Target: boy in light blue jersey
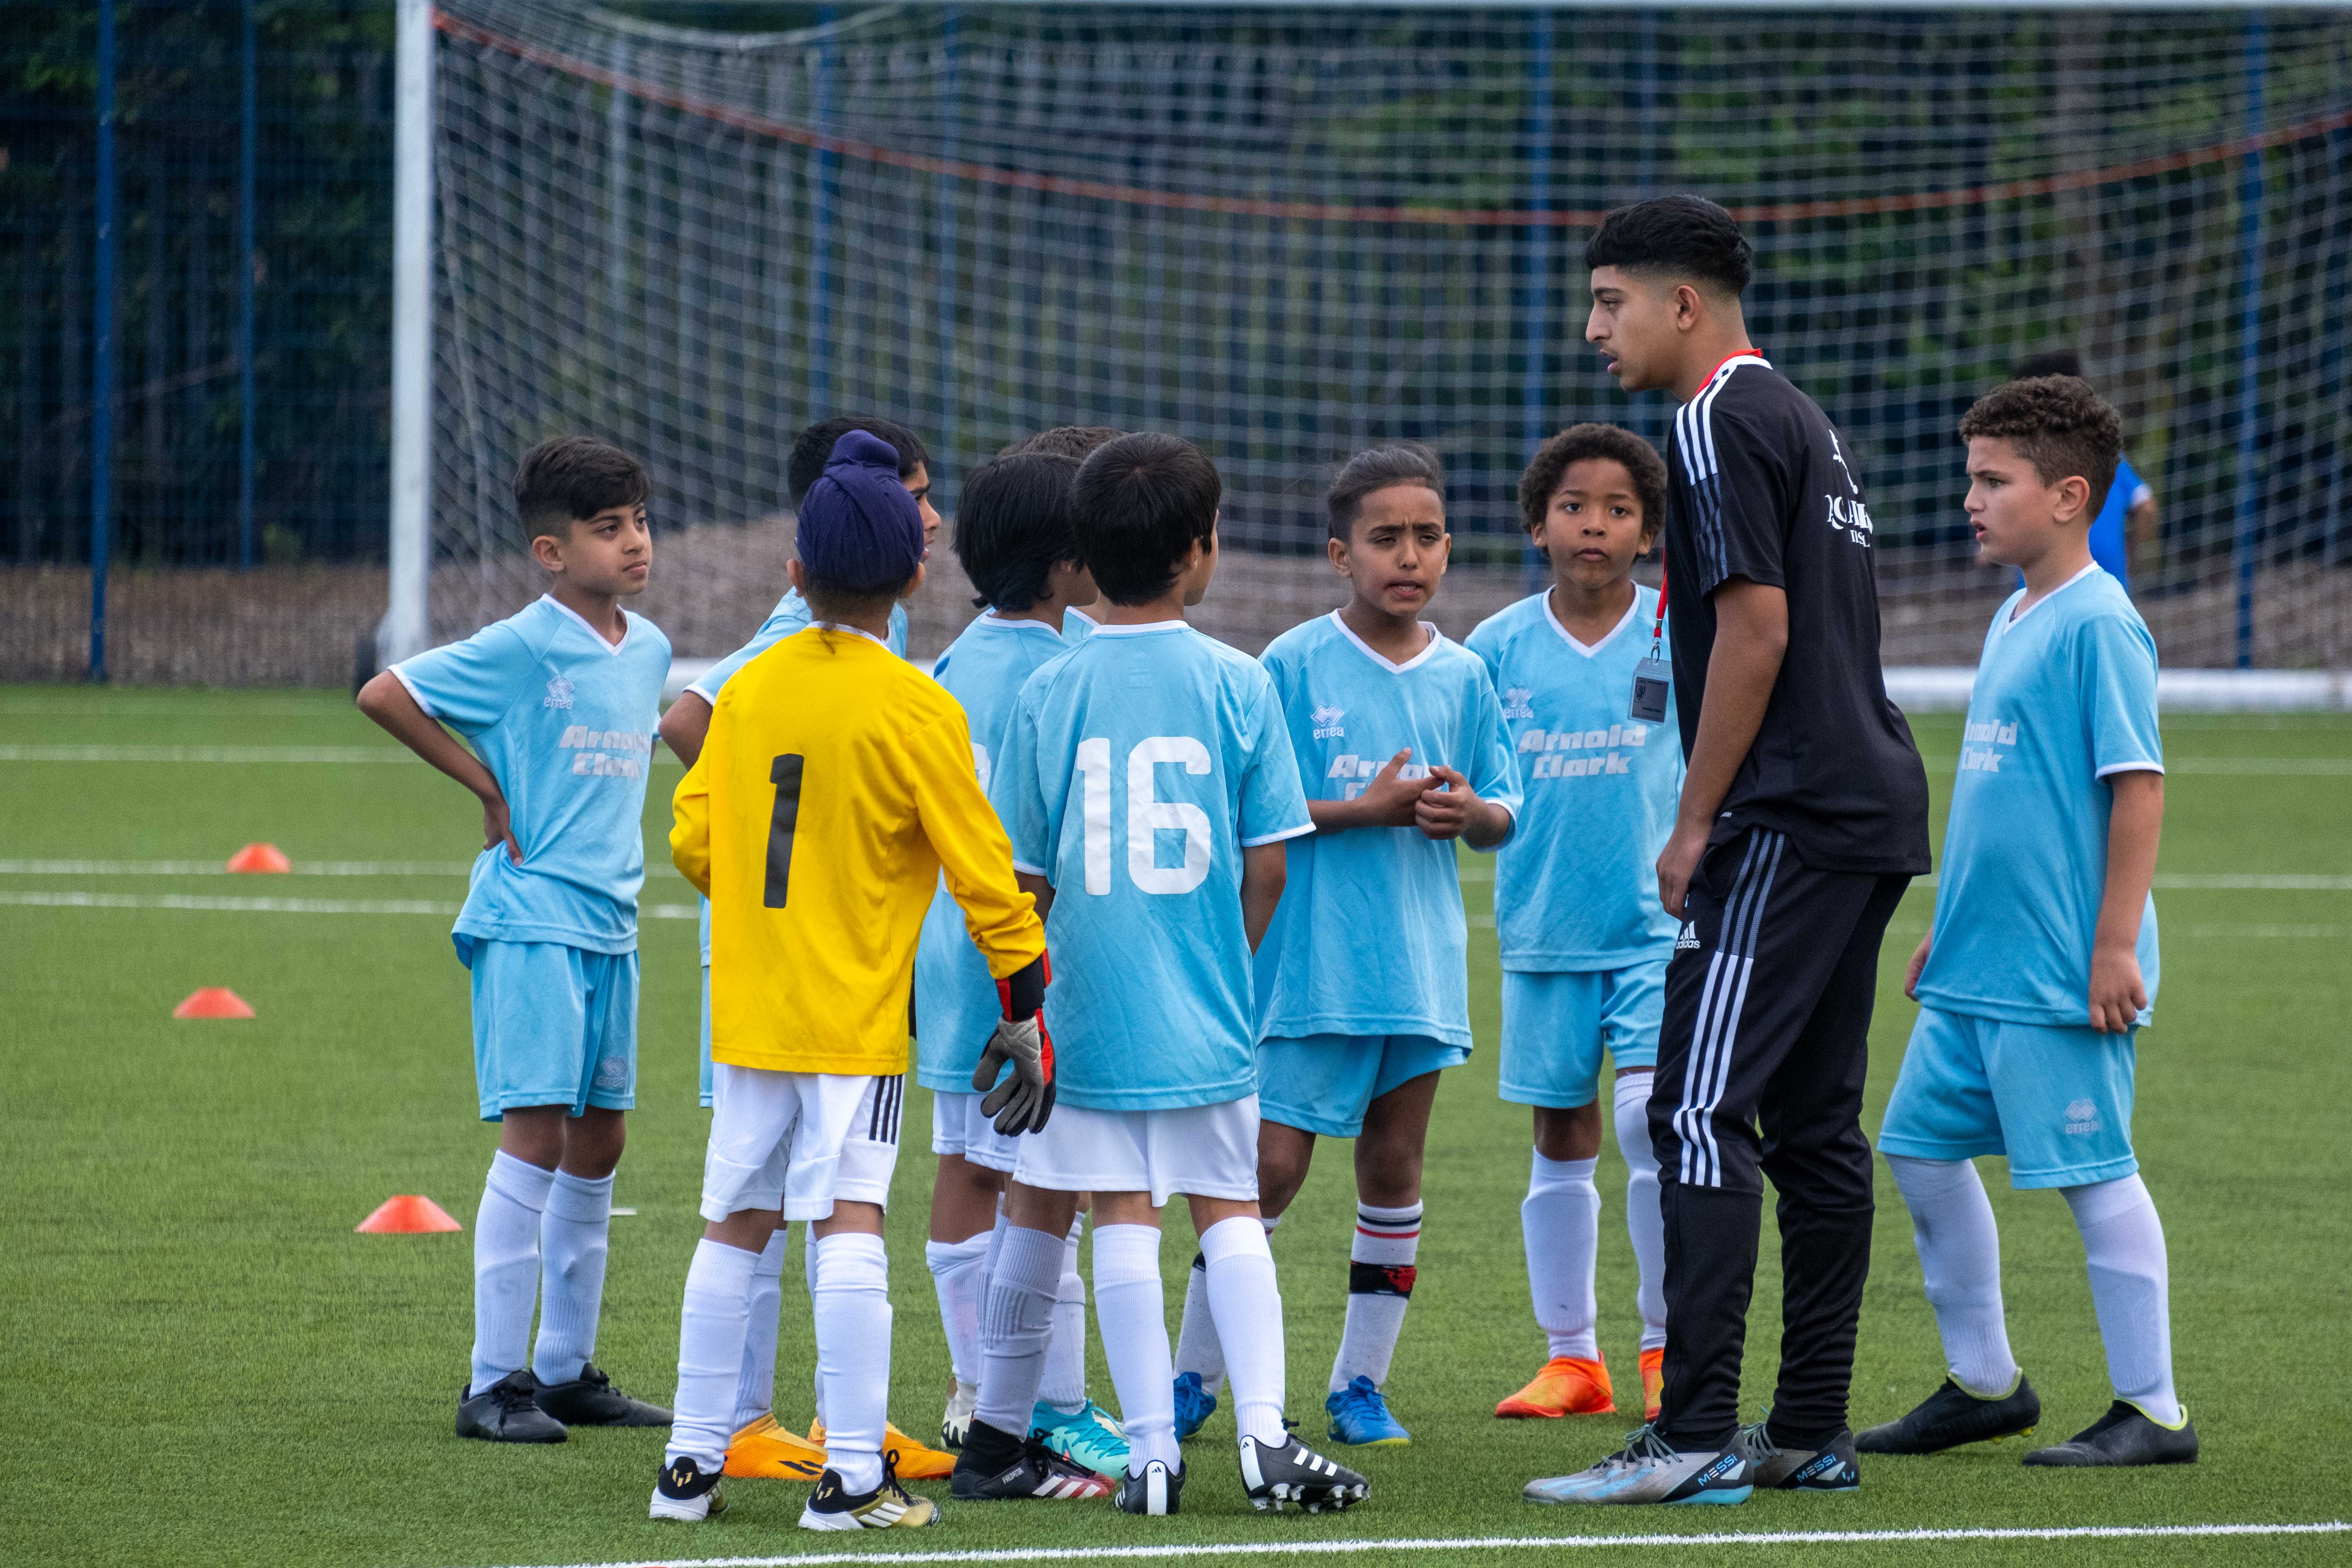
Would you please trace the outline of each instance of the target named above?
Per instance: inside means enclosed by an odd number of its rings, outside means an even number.
[[[671,655],[662,632],[618,604],[644,590],[651,566],[645,472],[632,457],[603,443],[575,437],[545,443],[524,457],[514,488],[531,555],[553,578],[548,594],[512,617],[379,673],[358,694],[361,710],[482,801],[486,839],[452,938],[471,975],[479,1117],[502,1126],[474,1230],[476,1342],[456,1421],[459,1436],[505,1442],[561,1442],[569,1425],[668,1426],[670,1412],[621,1394],[592,1363],[606,1264],[612,1184],[635,1086],[636,902],[644,874],[641,821],[655,720]],[[541,1307],[537,1342],[530,1344],[533,1301]]]
[[[1633,582],[1632,567],[1654,544],[1665,508],[1666,468],[1648,441],[1622,427],[1587,423],[1559,433],[1540,446],[1520,481],[1523,522],[1553,576],[1549,587],[1483,622],[1467,639],[1501,692],[1527,797],[1518,831],[1498,858],[1494,901],[1502,969],[1501,1098],[1533,1108],[1534,1154],[1521,1223],[1531,1298],[1548,1344],[1548,1363],[1495,1412],[1507,1418],[1612,1413],[1617,1406],[1598,1338],[1594,1279],[1601,1200],[1594,1180],[1603,1126],[1597,1093],[1604,1047],[1614,1065],[1613,1121],[1627,1168],[1626,1222],[1639,1269],[1640,1366],[1646,1417],[1656,1416],[1665,1335],[1664,1230],[1646,1110],[1663,1009],[1664,977],[1678,927],[1659,904],[1654,863],[1674,825],[1684,769],[1670,694],[1663,719],[1647,723],[1629,717],[1637,663],[1654,655],[1664,626],[1659,595]]]
[[[727,1474],[752,1478],[814,1479],[824,1471],[824,1450],[777,1427],[772,1413],[772,1383],[782,1302],[781,1279],[789,1230],[779,1226],[755,1267],[749,1336],[739,1400],[736,1439],[728,1449]],[[747,643],[704,671],[661,716],[660,737],[689,769],[699,756],[719,693],[732,676],[772,646],[813,624],[814,613],[798,589],[788,589]],[[927,549],[940,522],[929,499],[931,482],[926,448],[914,433],[888,418],[830,417],[798,435],[788,455],[785,476],[788,499],[795,510],[821,475],[835,443],[851,430],[862,430],[884,441],[898,454],[900,481],[917,500]],[[700,909],[699,954],[702,970],[699,1036],[699,1104],[712,1106],[711,1007],[710,1003],[711,921],[709,901],[704,898]],[[892,653],[906,657],[909,622],[902,603],[890,608],[887,642]]]
[[[914,990],[919,1081],[933,1091],[932,1148],[939,1156],[926,1252],[952,1362],[950,1394],[940,1425],[943,1444],[961,1448],[976,1405],[981,1374],[980,1328],[992,1243],[1006,1226],[1000,1202],[1019,1140],[995,1131],[971,1079],[1003,1016],[997,986],[944,882],[928,914],[917,957]],[[958,509],[953,548],[985,609],[935,663],[932,675],[965,710],[980,786],[988,788],[1021,688],[1032,672],[1092,631],[1094,624],[1072,606],[1096,599],[1092,578],[1076,558],[1070,504],[1078,463],[1069,457],[1019,454],[987,463],[966,479]],[[1087,1398],[1085,1378],[1085,1290],[1076,1268],[1081,1221],[1074,1222],[1066,1242],[1045,1377],[1029,1430],[1056,1453],[1103,1477],[1124,1477],[1127,1452],[1116,1425]]]
[[[989,1281],[981,1396],[954,1478],[954,1496],[971,1501],[1064,1495],[1021,1436],[1034,1406],[1066,1235],[1082,1193],[1094,1194],[1096,1310],[1130,1450],[1116,1502],[1126,1513],[1176,1513],[1185,1474],[1177,1446],[1159,1255],[1159,1209],[1172,1193],[1187,1194],[1206,1258],[1211,1308],[1224,1323],[1239,1415],[1242,1479],[1255,1507],[1341,1508],[1365,1495],[1362,1479],[1307,1450],[1284,1429],[1282,1307],[1257,1203],[1257,1122],[1250,956],[1281,898],[1285,841],[1312,830],[1276,693],[1260,666],[1185,625],[1215,570],[1218,475],[1196,448],[1171,436],[1136,435],[1108,442],[1079,471],[1075,518],[1077,549],[1108,605],[1100,630],[1035,671],[1022,688],[991,784],[1024,886],[1047,911],[1047,944],[1059,961],[1045,1008],[1055,1047],[1056,1109],[1045,1128],[1023,1138],[1006,1202],[1010,1223]]]
[[[2075,376],[2048,376],[2012,382],[1980,400],[1961,421],[1971,482],[1966,506],[1988,559],[2021,568],[2026,583],[1995,613],[1971,695],[1931,928],[1911,960],[1906,990],[1922,1005],[1878,1142],[1906,1202],[1950,1373],[1941,1388],[1903,1418],[1861,1434],[1861,1452],[1921,1453],[2032,1429],[2041,1408],[2005,1338],[1994,1216],[1971,1160],[2005,1154],[2013,1187],[2060,1189],[2079,1227],[2116,1398],[2105,1415],[2068,1442],[2026,1455],[2027,1465],[2129,1466],[2194,1461],[2199,1442],[2173,1388],[2165,1239],[2131,1144],[2136,1029],[2148,1022],[2159,975],[2152,883],[2164,805],[2154,640],[2119,583],[2093,561],[2085,531],[2116,473],[2122,441],[2118,416]]]
[[[1419,1176],[1440,1070],[1466,1061],[1470,1049],[1464,917],[1454,839],[1490,851],[1511,835],[1519,791],[1499,706],[1479,659],[1423,620],[1450,552],[1439,464],[1424,447],[1402,443],[1360,453],[1343,466],[1327,498],[1329,560],[1353,590],[1346,606],[1281,635],[1261,658],[1280,698],[1317,832],[1293,847],[1286,895],[1256,959],[1259,1197],[1270,1226],[1279,1220],[1307,1178],[1318,1137],[1353,1138],[1357,1200],[1345,1317],[1325,1402],[1332,1441],[1366,1447],[1408,1443],[1382,1393],[1411,1297],[1423,1215]],[[1201,1304],[1205,1277],[1195,1271],[1177,1367],[1190,1428],[1212,1409],[1222,1347]]]

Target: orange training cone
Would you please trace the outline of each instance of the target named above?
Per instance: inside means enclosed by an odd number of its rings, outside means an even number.
[[[248,843],[227,860],[226,869],[233,873],[289,873],[292,869],[289,858],[274,845],[267,842]]]
[[[194,992],[173,1009],[173,1017],[182,1019],[203,1018],[221,1018],[242,1019],[255,1017],[255,1009],[230,989],[226,987],[202,987]]]
[[[463,1229],[459,1223],[428,1197],[405,1194],[389,1198],[354,1228],[358,1234],[413,1234],[455,1232]]]

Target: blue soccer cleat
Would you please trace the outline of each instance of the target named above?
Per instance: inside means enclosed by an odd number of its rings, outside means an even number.
[[[1369,1377],[1358,1375],[1345,1388],[1327,1396],[1327,1410],[1331,1417],[1328,1435],[1331,1440],[1349,1446],[1391,1447],[1409,1445],[1412,1436],[1389,1410],[1381,1391]]]
[[[1218,1407],[1218,1396],[1206,1391],[1200,1373],[1187,1372],[1175,1376],[1173,1387],[1174,1404],[1174,1435],[1178,1442],[1183,1442],[1196,1434]]]
[[[1674,1449],[1648,1425],[1630,1434],[1626,1447],[1576,1474],[1531,1481],[1522,1489],[1525,1501],[1547,1504],[1737,1504],[1748,1501],[1754,1486],[1752,1464],[1738,1451],[1684,1452]]]
[[[1076,1412],[1065,1412],[1041,1401],[1034,1408],[1031,1435],[1050,1451],[1095,1474],[1119,1482],[1127,1478],[1129,1466],[1129,1449],[1121,1425],[1088,1398]]]

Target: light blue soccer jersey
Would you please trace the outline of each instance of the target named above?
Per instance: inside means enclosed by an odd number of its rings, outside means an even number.
[[[1251,963],[1240,901],[1241,850],[1312,831],[1279,700],[1259,663],[1177,621],[1139,626],[1107,626],[1034,673],[1020,692],[1004,747],[993,762],[991,796],[1009,835],[1016,868],[1048,878],[1056,891],[1045,929],[1053,970],[1045,1015],[1056,1043],[1061,1101],[1094,1110],[1155,1110],[1222,1103],[1256,1092]]]
[[[518,868],[501,845],[484,850],[473,866],[468,894],[452,932],[460,957],[470,965],[474,940],[562,943],[604,954],[635,951],[637,900],[644,878],[642,816],[659,700],[670,662],[670,644],[652,622],[626,612],[622,643],[611,645],[575,613],[546,596],[463,641],[426,651],[392,668],[422,709],[464,737],[497,781],[509,806],[511,828],[525,858]]]
[[[919,1082],[933,1089],[971,1093],[971,1077],[1002,1013],[995,984],[969,934],[962,912],[942,883],[925,921],[914,972]],[[1032,673],[1095,630],[1092,622],[1067,612],[1061,635],[1041,622],[1001,618],[992,612],[972,621],[933,666],[933,676],[964,709],[971,734],[974,763],[981,788],[988,791],[1021,689]]]
[[[2158,660],[2152,637],[2121,585],[2095,563],[2013,620],[2021,589],[2002,605],[1988,633],[1969,705],[1939,872],[1931,952],[1916,990],[1919,1003],[1943,1011],[2020,1023],[2086,1026],[2092,948],[2105,883],[2113,773],[2163,770],[2157,695]],[[2158,927],[2152,894],[2141,920],[2137,955],[2152,1008],[2158,980]]]
[[[1258,1037],[1422,1035],[1451,1046],[1470,1046],[1465,963],[1466,933],[1454,843],[1431,840],[1412,826],[1313,834],[1290,846],[1285,894],[1255,960]],[[1361,642],[1335,611],[1281,634],[1261,657],[1281,701],[1307,797],[1327,801],[1352,800],[1400,750],[1412,752],[1399,776],[1423,779],[1437,765],[1462,773],[1477,796],[1519,815],[1519,784],[1495,689],[1478,658],[1430,626],[1428,646],[1408,663],[1393,663]]]
[[[1518,765],[1525,801],[1518,830],[1498,857],[1495,901],[1502,968],[1526,972],[1609,970],[1668,955],[1678,929],[1657,898],[1655,864],[1674,825],[1685,767],[1671,693],[1664,721],[1652,725],[1629,719],[1635,665],[1649,653],[1657,610],[1657,594],[1639,585],[1624,619],[1589,648],[1568,633],[1552,610],[1549,590],[1514,604],[1475,627],[1465,645],[1483,660],[1498,692]]]
[[[721,689],[731,676],[774,644],[813,624],[814,613],[798,590],[789,588],[746,645],[719,660],[686,688],[714,708]],[[902,603],[891,605],[886,641],[893,653],[904,658],[908,645],[908,617]],[[710,962],[711,929],[709,900],[701,900],[700,927],[700,962],[707,966]]]

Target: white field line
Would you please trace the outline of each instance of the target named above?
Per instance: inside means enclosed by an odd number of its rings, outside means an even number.
[[[2352,875],[2284,873],[2273,874],[2252,873],[2159,873],[2154,880],[2158,890],[2352,891]],[[1465,863],[1460,871],[1460,880],[1466,884],[1491,882],[1495,875],[1488,866]],[[1912,889],[1934,888],[1937,878],[1932,874],[1913,879]]]
[[[232,875],[224,860],[146,860],[0,859],[0,876],[154,876]],[[473,868],[471,861],[305,861],[295,862],[290,872],[257,874],[323,877],[404,877],[466,878]],[[674,866],[650,862],[646,868],[647,877],[682,878]]]
[[[1266,1556],[1352,1556],[1384,1552],[1514,1549],[1596,1549],[1843,1545],[1979,1541],[2159,1540],[2194,1538],[2332,1535],[2352,1532],[2352,1524],[2338,1521],[2309,1523],[1887,1530],[1381,1540],[919,1552],[871,1551],[700,1558],[677,1557],[566,1565],[570,1568],[810,1568],[822,1564],[877,1563],[999,1563]]]

